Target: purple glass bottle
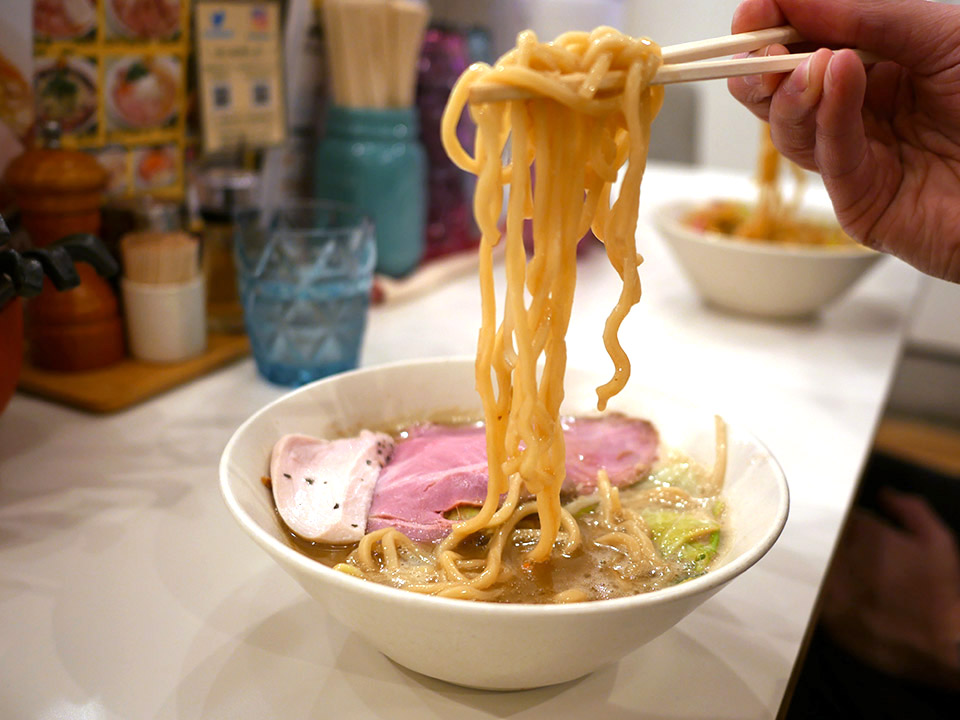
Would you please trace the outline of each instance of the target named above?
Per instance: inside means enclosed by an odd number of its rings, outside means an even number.
[[[440,130],[442,113],[453,85],[470,62],[467,40],[463,34],[450,29],[430,27],[425,34],[419,65],[417,99],[421,124],[421,139],[427,154],[428,211],[424,260],[464,250],[477,245],[479,241],[479,233],[475,227],[468,198],[472,196],[471,177],[454,166],[445,153],[440,140]],[[458,135],[463,146],[471,152],[473,144],[474,127],[465,113],[458,128]]]

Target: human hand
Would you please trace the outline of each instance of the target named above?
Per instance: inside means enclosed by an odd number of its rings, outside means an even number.
[[[825,585],[821,618],[826,629],[836,642],[867,664],[893,675],[960,689],[960,554],[955,536],[923,498],[883,489],[878,498],[883,508],[903,529],[898,528],[866,511],[855,509],[850,518]]]
[[[960,7],[917,0],[743,0],[733,17],[733,33],[787,24],[794,26],[807,40],[821,47],[859,48],[889,59],[866,69],[853,51],[821,49],[792,73],[729,79],[730,93],[760,118],[769,121],[774,144],[789,160],[821,174],[839,222],[852,237],[869,247],[894,254],[928,274],[960,283],[960,43]],[[770,46],[768,54],[786,53],[784,46]]]

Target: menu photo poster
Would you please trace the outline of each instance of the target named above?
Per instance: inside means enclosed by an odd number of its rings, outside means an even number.
[[[195,28],[203,146],[206,153],[240,149],[261,149],[281,145],[286,137],[285,102],[283,83],[283,56],[281,46],[281,18],[279,4],[275,2],[231,2],[211,0],[198,0],[195,5]]]
[[[57,122],[64,146],[82,149],[95,155],[111,176],[107,194],[114,196],[148,195],[176,199],[184,192],[184,159],[187,142],[187,115],[190,107],[187,83],[187,68],[190,51],[190,0],[17,0],[33,5],[34,81],[36,123]]]

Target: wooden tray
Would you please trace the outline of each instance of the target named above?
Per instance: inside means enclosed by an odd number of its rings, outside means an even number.
[[[145,363],[128,358],[118,364],[97,370],[77,372],[60,372],[37,369],[25,363],[22,369],[18,390],[92,412],[103,413],[118,411],[148,399],[248,355],[250,351],[247,335],[210,334],[207,350],[201,355],[180,363],[164,364]]]

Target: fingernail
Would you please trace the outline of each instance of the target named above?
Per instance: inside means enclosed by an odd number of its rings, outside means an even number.
[[[834,82],[833,73],[833,65],[835,56],[831,56],[826,67],[824,78],[823,89],[824,93],[829,93]]]
[[[761,82],[761,75],[749,75],[747,76],[742,76],[740,79],[745,85],[753,87],[759,85]],[[732,55],[733,59],[742,59],[755,56],[759,53],[755,52],[743,52]]]
[[[806,90],[809,84],[810,62],[809,58],[801,63],[792,73],[785,84],[785,90],[793,94],[800,95]]]

